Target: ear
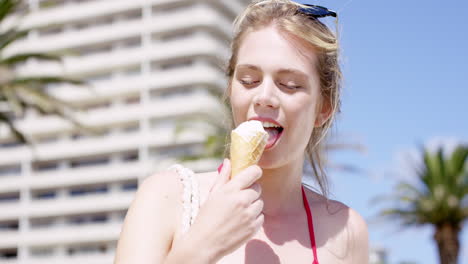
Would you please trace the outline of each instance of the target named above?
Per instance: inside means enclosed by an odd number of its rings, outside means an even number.
[[[330,100],[326,99],[323,100],[322,99],[320,105],[319,103],[319,108],[317,114],[314,125],[315,127],[319,127],[323,126],[326,122],[331,116],[332,112],[332,106]]]

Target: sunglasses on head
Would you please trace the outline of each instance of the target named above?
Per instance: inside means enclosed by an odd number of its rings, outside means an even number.
[[[308,7],[300,7],[298,11],[310,17],[314,18],[318,18],[330,16],[335,17],[337,16],[337,13],[325,7],[317,5],[314,5],[299,3]]]

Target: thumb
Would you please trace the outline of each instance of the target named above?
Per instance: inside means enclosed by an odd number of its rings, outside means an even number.
[[[223,163],[222,168],[216,179],[214,184],[213,185],[210,190],[210,192],[219,188],[223,185],[229,181],[231,172],[231,167],[230,160],[228,159],[224,159]]]

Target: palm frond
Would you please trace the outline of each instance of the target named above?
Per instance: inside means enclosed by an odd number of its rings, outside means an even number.
[[[17,129],[13,123],[13,121],[9,118],[7,113],[1,112],[0,113],[0,122],[6,124],[7,126],[13,134],[21,143],[25,144],[29,143],[29,142],[23,134]]]
[[[0,50],[3,50],[9,45],[15,41],[16,41],[26,36],[29,32],[29,30],[19,30],[15,28],[12,28],[3,33],[0,34]]]
[[[0,65],[13,66],[19,63],[22,63],[27,61],[30,59],[36,59],[44,61],[52,61],[61,62],[62,60],[60,56],[52,54],[32,53],[23,53],[21,54],[13,55],[13,56],[6,58],[0,60]]]
[[[0,0],[0,22],[4,20],[3,19],[14,11],[17,6],[19,6],[20,1],[16,0]]]
[[[414,172],[420,182],[414,183],[400,182],[396,187],[392,195],[386,196],[387,201],[393,202],[393,206],[382,211],[380,215],[391,216],[390,220],[399,219],[407,226],[426,224],[439,225],[445,223],[450,223],[454,225],[458,225],[467,219],[466,211],[468,210],[466,202],[468,193],[468,176],[466,168],[468,153],[468,148],[465,146],[459,146],[448,158],[441,148],[434,153],[428,150],[423,148],[421,152],[423,157],[423,161]]]
[[[13,87],[9,86],[4,86],[0,91],[8,104],[9,104],[11,109],[17,116],[21,116],[23,113],[23,105],[15,92],[14,93]]]
[[[83,85],[87,83],[83,81],[75,79],[57,76],[41,76],[37,77],[29,77],[17,78],[13,80],[11,80],[9,84],[12,85],[34,85],[43,86],[51,84],[62,83],[67,83],[77,85]]]

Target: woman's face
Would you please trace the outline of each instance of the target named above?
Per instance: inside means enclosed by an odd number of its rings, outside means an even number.
[[[306,50],[299,40],[284,34],[280,34],[275,27],[271,26],[248,33],[242,42],[238,52],[238,59],[231,85],[230,101],[232,106],[234,122],[236,126],[247,120],[269,118],[273,120],[282,127],[282,129],[270,128],[266,129],[269,134],[269,142],[259,162],[260,167],[268,169],[277,168],[303,157],[305,149],[314,128],[314,124],[321,125],[326,117],[318,108],[319,98],[319,79],[315,66],[317,58],[312,50]]]

